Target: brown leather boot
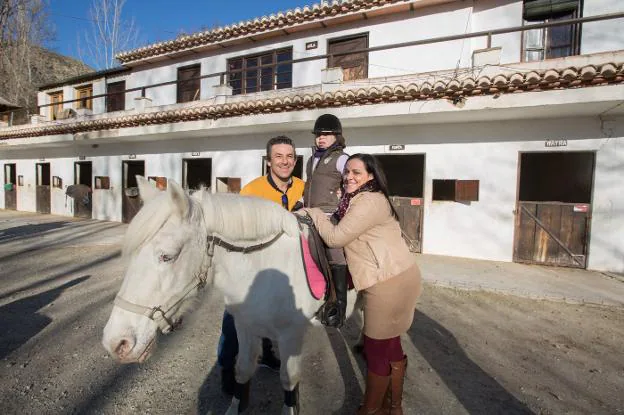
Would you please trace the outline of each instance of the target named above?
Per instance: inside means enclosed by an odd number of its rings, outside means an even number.
[[[406,373],[407,361],[407,357],[406,355],[402,361],[394,362],[390,362],[391,368],[390,382],[389,384],[384,399],[383,407],[391,415],[403,415],[402,404],[402,397],[405,373]]]
[[[381,376],[374,373],[369,370],[367,374],[366,389],[364,396],[364,402],[357,411],[357,415],[384,415],[388,414],[388,410],[383,408],[382,409],[384,396],[390,384],[390,376]]]

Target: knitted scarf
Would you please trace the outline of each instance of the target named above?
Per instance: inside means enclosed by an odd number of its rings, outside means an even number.
[[[347,211],[351,200],[355,196],[360,193],[365,192],[376,192],[380,191],[379,187],[375,179],[372,179],[353,192],[344,194],[339,202],[337,210],[333,213],[332,218],[337,222],[343,218]]]

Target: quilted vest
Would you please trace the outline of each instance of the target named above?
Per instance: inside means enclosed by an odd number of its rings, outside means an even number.
[[[340,188],[342,179],[342,173],[336,169],[336,164],[340,156],[345,155],[344,151],[340,148],[334,148],[328,150],[322,155],[313,171],[312,169],[314,157],[310,158],[307,163],[306,170],[307,178],[304,193],[304,206],[320,208],[327,213],[334,213],[340,199],[337,192]]]

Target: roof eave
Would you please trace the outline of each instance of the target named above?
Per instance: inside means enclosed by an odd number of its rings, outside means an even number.
[[[218,31],[230,37],[222,40],[210,41],[196,46],[182,47],[176,49],[175,43],[181,43],[202,34],[198,33],[170,41],[151,45],[119,54],[115,57],[125,66],[131,67],[179,58],[185,56],[247,43],[255,43],[259,41],[282,36],[286,36],[296,33],[329,27],[409,11],[420,8],[447,3],[456,2],[460,0],[406,0],[404,1],[395,1],[381,6],[326,16],[292,24],[277,24],[265,30],[255,31],[251,28],[248,33],[241,35],[229,35],[225,32],[237,30],[242,31],[248,30],[242,25],[233,25],[228,27],[207,32],[205,36],[216,35]],[[148,49],[169,48],[174,50],[160,53],[149,51]],[[248,27],[254,22],[248,21]],[[173,45],[165,45],[171,41]],[[142,58],[140,54],[147,54]]]

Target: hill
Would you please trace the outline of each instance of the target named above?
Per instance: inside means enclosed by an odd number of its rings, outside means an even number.
[[[10,51],[3,57],[0,66],[0,95],[7,100],[24,108],[24,110],[14,113],[21,119],[14,122],[24,122],[27,118],[27,112],[31,114],[37,112],[37,89],[42,85],[61,81],[68,78],[95,71],[94,69],[77,60],[37,46],[32,46],[26,59],[20,59],[25,64],[14,64],[18,59],[12,59]]]

